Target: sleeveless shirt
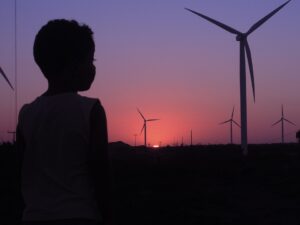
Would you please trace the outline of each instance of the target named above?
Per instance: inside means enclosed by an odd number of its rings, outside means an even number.
[[[101,216],[96,201],[94,187],[92,183],[88,168],[89,141],[90,123],[90,113],[95,103],[100,100],[81,96],[75,93],[65,93],[52,96],[43,96],[39,97],[31,103],[23,106],[20,112],[19,119],[19,129],[25,140],[25,146],[22,165],[21,180],[21,189],[25,204],[25,208],[23,214],[23,221],[67,219],[70,218],[84,218],[96,220],[100,220]]]

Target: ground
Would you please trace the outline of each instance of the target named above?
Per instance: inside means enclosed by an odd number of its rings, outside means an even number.
[[[243,156],[238,145],[228,145],[181,147],[173,147],[158,149],[145,149],[141,147],[135,148],[119,143],[110,146],[110,156],[112,164],[113,182],[113,206],[116,224],[172,225],[183,224],[221,225],[226,224],[235,225],[293,225],[300,224],[300,165],[300,146],[295,144],[261,145],[250,145],[248,157]],[[1,165],[1,199],[0,203],[2,224],[14,224],[13,217],[17,216],[16,208],[13,204],[13,191],[14,151],[12,145],[8,148],[0,147]]]

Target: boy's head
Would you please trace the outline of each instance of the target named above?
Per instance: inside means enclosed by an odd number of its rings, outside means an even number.
[[[52,20],[42,27],[35,37],[34,48],[33,46],[34,59],[47,79],[49,83],[54,83],[63,80],[70,83],[70,85],[77,91],[88,90],[95,76],[95,68],[93,64],[95,47],[92,30],[86,25],[81,25],[74,20],[56,19],[58,20]]]

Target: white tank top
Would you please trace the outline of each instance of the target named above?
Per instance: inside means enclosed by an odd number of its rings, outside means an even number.
[[[19,121],[19,127],[25,139],[25,148],[22,169],[22,192],[25,203],[25,209],[23,215],[23,221],[44,220],[75,218],[83,218],[100,220],[101,216],[96,202],[94,186],[92,184],[88,170],[88,161],[90,121],[90,113],[93,106],[98,100],[81,96],[75,93],[65,93],[53,96],[41,96],[31,103],[22,107],[20,112]]]

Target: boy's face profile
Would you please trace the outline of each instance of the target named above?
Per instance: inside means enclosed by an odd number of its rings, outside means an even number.
[[[70,74],[72,75],[74,79],[74,83],[76,91],[85,91],[89,89],[94,80],[96,72],[96,69],[94,65],[94,51],[92,51],[84,61],[75,66],[77,71],[74,71],[74,74]]]

